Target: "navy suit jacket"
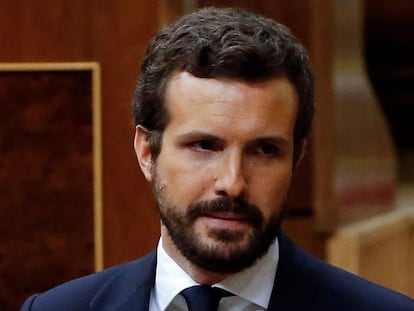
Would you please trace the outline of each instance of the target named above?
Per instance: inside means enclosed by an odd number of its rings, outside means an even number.
[[[284,234],[280,233],[278,237],[279,241],[280,257],[274,286],[268,310],[283,311],[386,311],[414,311],[414,300],[385,288],[367,281],[321,261],[306,253],[287,238]],[[152,252],[143,258],[121,265],[66,283],[41,294],[37,294],[27,299],[20,311],[107,311],[111,310],[124,311],[148,311],[150,295],[155,279],[156,253]]]

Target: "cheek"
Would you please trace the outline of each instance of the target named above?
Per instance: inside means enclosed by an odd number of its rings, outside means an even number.
[[[282,209],[286,199],[287,194],[290,184],[291,177],[291,173],[287,172],[282,174],[278,173],[278,174],[271,175],[264,173],[259,176],[260,181],[254,183],[255,187],[251,187],[251,191],[250,195],[252,202],[260,207],[266,218],[272,214]]]
[[[164,161],[162,165],[159,166],[158,171],[161,181],[168,186],[169,196],[174,199],[174,203],[178,206],[185,207],[192,203],[199,201],[204,198],[206,192],[212,179],[210,175],[211,169],[210,171],[203,167],[194,167],[194,165],[189,165],[189,163],[182,163],[182,161],[172,161],[168,162]]]

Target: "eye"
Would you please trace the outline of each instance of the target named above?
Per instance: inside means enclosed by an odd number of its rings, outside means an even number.
[[[270,156],[275,155],[277,154],[279,150],[277,146],[275,144],[269,143],[263,142],[265,143],[261,143],[256,146],[256,153],[261,154],[259,155]]]
[[[220,149],[218,144],[215,141],[207,139],[201,139],[203,140],[198,140],[191,143],[190,144],[191,147],[197,151],[217,151]]]

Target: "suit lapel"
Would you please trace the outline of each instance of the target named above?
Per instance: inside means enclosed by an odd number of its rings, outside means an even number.
[[[150,295],[155,282],[156,260],[156,251],[127,265],[110,279],[97,294],[91,303],[91,311],[148,311]],[[290,310],[293,305],[297,306],[295,310],[307,310],[307,301],[298,301],[297,296],[309,290],[307,287],[306,276],[303,267],[309,263],[309,258],[282,232],[278,233],[279,249],[279,260],[276,277],[269,304],[268,311]]]
[[[307,310],[306,302],[297,299],[299,295],[308,289],[304,288],[307,286],[305,278],[300,267],[305,263],[307,259],[301,256],[301,252],[283,232],[278,233],[279,251],[279,261],[276,274],[275,283],[272,292],[268,308],[269,311],[290,310]],[[295,308],[291,309],[294,304]]]
[[[127,311],[148,311],[151,291],[155,281],[156,261],[156,252],[153,252],[142,258],[128,264],[112,277],[102,288],[96,295],[90,304],[91,310],[108,311],[112,310]]]

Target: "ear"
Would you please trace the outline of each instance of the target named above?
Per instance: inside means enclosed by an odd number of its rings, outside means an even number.
[[[305,154],[307,145],[307,141],[306,139],[302,139],[299,143],[298,149],[296,154],[294,156],[294,162],[293,169],[295,170],[297,169]]]
[[[141,126],[139,124],[136,128],[134,140],[134,147],[135,151],[141,170],[148,181],[152,181],[152,167],[153,163],[149,139],[147,130]]]

